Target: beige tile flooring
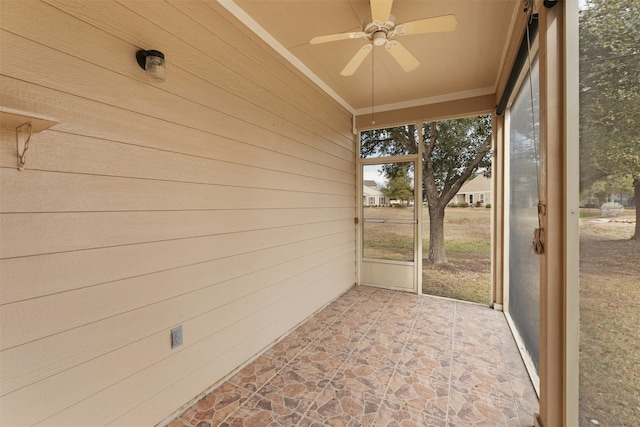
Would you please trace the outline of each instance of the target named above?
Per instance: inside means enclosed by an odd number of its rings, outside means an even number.
[[[169,423],[169,427],[194,426],[200,427],[219,426],[242,427],[294,426],[533,426],[533,413],[538,411],[538,401],[502,313],[478,305],[361,286],[353,288],[300,326],[227,381],[208,394]]]

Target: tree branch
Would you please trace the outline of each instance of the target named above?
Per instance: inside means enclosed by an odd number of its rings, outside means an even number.
[[[479,147],[473,160],[467,164],[467,166],[463,172],[452,182],[450,184],[448,190],[446,184],[441,197],[442,200],[450,201],[457,193],[463,184],[464,184],[491,149],[492,136],[488,135],[485,139],[480,147]]]

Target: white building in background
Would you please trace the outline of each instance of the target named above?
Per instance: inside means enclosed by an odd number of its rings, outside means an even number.
[[[378,206],[389,206],[390,202],[389,197],[386,196],[379,190],[376,187],[367,185],[369,183],[365,181],[363,187],[363,206],[367,207]]]
[[[484,177],[483,175],[479,175],[474,178],[464,183],[456,195],[448,204],[458,204],[467,203],[471,206],[485,206],[492,203],[492,182],[491,178]]]

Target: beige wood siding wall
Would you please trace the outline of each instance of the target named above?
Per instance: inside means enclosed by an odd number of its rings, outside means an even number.
[[[355,278],[355,156],[350,114],[301,75],[213,1],[84,1],[0,1],[0,106],[55,118],[59,124],[32,137],[24,171],[17,171],[15,130],[1,129],[0,302],[0,426],[154,425],[256,354],[309,315],[353,285]],[[134,58],[138,48],[163,50],[168,61],[165,83],[149,84]],[[170,349],[170,328],[183,325],[184,346]]]

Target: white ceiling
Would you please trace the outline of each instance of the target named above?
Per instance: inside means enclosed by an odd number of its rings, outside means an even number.
[[[370,109],[373,101],[379,111],[495,93],[498,77],[501,71],[517,14],[522,12],[522,3],[517,0],[394,0],[391,13],[395,16],[397,24],[435,16],[454,14],[459,22],[454,32],[400,36],[396,38],[422,63],[415,71],[405,72],[382,47],[375,47],[373,52],[351,77],[340,76],[340,72],[350,59],[367,41],[363,39],[345,40],[322,44],[311,45],[308,41],[317,36],[361,30],[371,14],[369,0],[220,0],[221,3],[266,40],[273,38],[272,44],[295,63],[299,62],[311,72],[326,89],[357,115]],[[374,66],[372,88],[372,57]]]

